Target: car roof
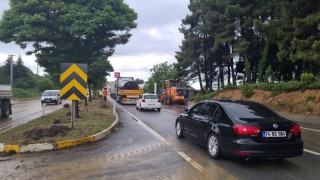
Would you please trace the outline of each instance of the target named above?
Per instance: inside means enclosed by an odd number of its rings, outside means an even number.
[[[245,100],[204,100],[199,102],[213,102],[219,104],[228,104],[232,103],[237,104],[260,104],[258,103],[253,101]]]
[[[61,91],[59,90],[44,90],[47,91]]]

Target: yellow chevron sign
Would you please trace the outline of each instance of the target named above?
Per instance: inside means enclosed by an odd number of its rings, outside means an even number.
[[[74,100],[82,100],[86,99],[87,89],[87,64],[63,63],[61,65],[60,86],[60,93],[61,99]]]

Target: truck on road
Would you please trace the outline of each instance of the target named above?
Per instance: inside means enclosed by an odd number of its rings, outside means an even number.
[[[12,106],[10,99],[11,99],[13,95],[12,86],[11,84],[0,84],[0,119],[3,118],[7,118],[12,114],[12,110],[11,106]]]
[[[122,104],[136,104],[136,100],[138,100],[140,95],[144,94],[143,93],[143,91],[138,85],[138,84],[133,81],[135,79],[132,77],[118,77],[116,81],[114,81],[111,85],[110,96],[118,102]]]
[[[4,119],[9,117],[9,115],[12,115],[12,105],[10,100],[13,96],[13,89],[12,91],[13,83],[13,64],[12,57],[11,55],[11,59],[10,76],[10,84],[1,84],[0,82],[0,119],[3,118],[5,118]]]

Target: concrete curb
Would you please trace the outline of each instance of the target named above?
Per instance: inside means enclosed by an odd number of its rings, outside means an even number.
[[[53,150],[69,148],[71,148],[88,143],[98,141],[106,137],[116,128],[119,123],[119,117],[117,113],[115,113],[116,118],[115,122],[112,123],[110,127],[96,134],[84,138],[68,140],[64,141],[57,142],[53,144],[47,143],[31,144],[19,146],[20,145],[12,145],[1,143],[0,144],[0,153],[10,154],[17,153],[24,153],[37,152]]]

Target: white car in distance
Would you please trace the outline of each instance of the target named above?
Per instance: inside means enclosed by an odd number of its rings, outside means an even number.
[[[141,110],[157,110],[159,113],[161,110],[161,103],[159,98],[158,95],[154,94],[142,94],[136,102],[136,109]]]

